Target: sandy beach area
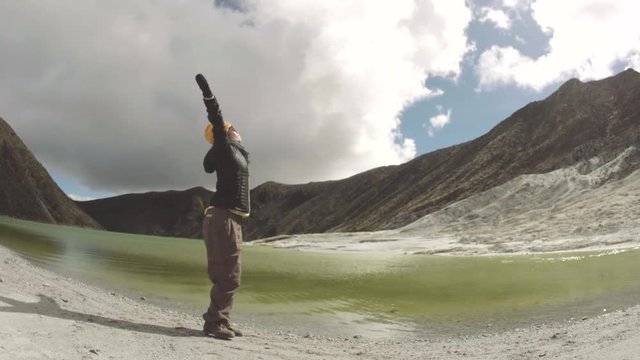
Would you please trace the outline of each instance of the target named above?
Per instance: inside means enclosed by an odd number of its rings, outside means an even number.
[[[267,324],[239,324],[246,336],[228,341],[217,340],[200,334],[201,320],[195,316],[149,304],[145,300],[128,298],[114,292],[78,282],[33,265],[6,248],[0,246],[0,359],[357,359],[541,359],[636,359],[640,351],[640,305],[595,317],[520,328],[498,333],[483,330],[470,336],[432,339],[368,339],[362,336],[335,338],[306,334],[295,334],[285,327],[271,327]]]

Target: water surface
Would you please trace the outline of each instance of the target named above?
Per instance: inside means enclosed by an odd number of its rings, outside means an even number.
[[[315,253],[256,246],[243,246],[242,283],[235,306],[234,315],[237,319],[271,324],[303,332],[317,332],[343,336],[353,334],[376,337],[390,337],[411,334],[418,336],[462,333],[480,328],[499,328],[519,326],[528,323],[587,316],[635,305],[640,294],[640,251],[597,252],[528,256],[454,257],[376,253]],[[0,243],[41,266],[68,276],[127,293],[144,295],[151,300],[199,314],[207,307],[209,287],[204,245],[200,240],[134,235],[36,223],[0,217]]]

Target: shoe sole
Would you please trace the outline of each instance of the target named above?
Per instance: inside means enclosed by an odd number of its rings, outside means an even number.
[[[236,336],[233,334],[229,334],[227,335],[204,332],[205,336],[210,337],[217,338],[215,339],[230,340],[232,339]]]

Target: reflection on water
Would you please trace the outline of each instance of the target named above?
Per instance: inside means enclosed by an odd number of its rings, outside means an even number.
[[[255,246],[243,247],[243,276],[235,312],[243,321],[259,321],[304,330],[310,320],[329,329],[350,329],[362,335],[383,336],[403,333],[417,327],[422,332],[443,334],[462,331],[492,324],[494,328],[504,325],[514,326],[528,321],[588,315],[633,304],[640,293],[640,252],[636,250],[616,253],[472,258],[394,255],[375,253],[309,253]],[[206,271],[204,244],[197,240],[141,236],[50,225],[0,218],[0,242],[38,264],[69,276],[108,287],[145,295],[149,299],[163,299],[175,306],[179,304],[197,315],[207,306],[209,286]]]
[[[47,236],[32,233],[16,228],[0,224],[0,240],[2,244],[17,251],[22,255],[30,258],[35,262],[40,263],[44,262],[53,263],[59,262],[63,255],[66,247],[64,243],[55,241]]]

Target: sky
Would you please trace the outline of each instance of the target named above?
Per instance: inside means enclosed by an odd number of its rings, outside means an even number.
[[[67,194],[76,199],[92,199],[133,192],[179,190],[200,186],[215,190],[215,177],[203,172],[202,160],[209,147],[203,138],[206,116],[194,75],[203,72],[219,101],[225,118],[239,131],[250,154],[251,187],[270,181],[292,184],[343,178],[375,167],[403,163],[415,157],[479,137],[527,103],[545,98],[568,79],[592,80],[604,78],[630,67],[640,70],[640,26],[636,26],[640,3],[634,0],[242,0],[85,0],[23,0],[0,2],[0,116],[8,122]]]

